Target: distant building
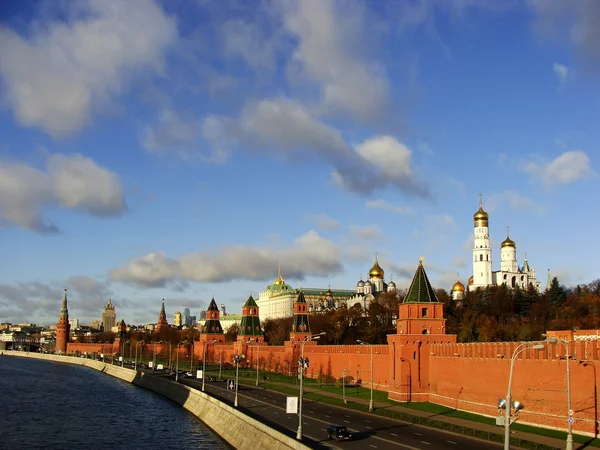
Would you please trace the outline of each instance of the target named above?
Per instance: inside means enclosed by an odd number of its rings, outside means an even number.
[[[79,319],[75,318],[71,318],[70,320],[69,318],[69,322],[71,330],[80,328],[79,327]]]
[[[190,310],[189,308],[185,308],[183,314],[182,320],[184,325],[188,327],[191,326],[191,321]]]
[[[97,320],[95,320],[91,322],[90,328],[93,330],[100,330],[102,325],[101,321]]]
[[[206,320],[207,312],[206,310],[201,310],[200,313],[200,321]]]
[[[220,306],[221,310],[220,308],[221,317],[223,317],[227,315],[226,310],[226,308],[224,304],[221,304]]]
[[[101,320],[102,322],[102,328],[105,332],[109,332],[117,325],[116,318],[115,308],[112,304],[110,297],[107,304],[104,309]]]
[[[177,327],[181,327],[182,325],[182,316],[181,312],[178,311],[174,313],[174,326]]]
[[[189,320],[190,322],[191,323],[187,326],[193,327],[196,327],[197,325],[197,320],[196,316],[190,316]]]

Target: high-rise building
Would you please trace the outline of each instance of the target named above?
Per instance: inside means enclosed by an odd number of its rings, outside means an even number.
[[[182,324],[182,314],[178,311],[174,313],[174,323],[175,327],[180,327]]]
[[[75,318],[71,318],[73,319],[69,319],[69,324],[71,329],[78,329],[79,327],[79,319]]]
[[[189,308],[185,308],[183,314],[183,325],[187,326],[187,327],[191,326],[190,314],[190,310]]]
[[[93,330],[100,330],[102,325],[100,321],[99,320],[95,320],[91,322],[90,328]]]
[[[104,309],[101,320],[102,324],[103,331],[110,332],[112,328],[117,325],[116,320],[116,316],[115,309],[111,302],[110,297],[107,304]]]

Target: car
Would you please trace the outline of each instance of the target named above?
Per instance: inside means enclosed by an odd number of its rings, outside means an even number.
[[[350,431],[346,426],[340,425],[329,425],[327,429],[328,438],[330,439],[334,438],[338,441],[345,440],[352,440],[352,435]]]
[[[185,371],[185,376],[188,377],[193,377],[193,373],[189,371],[187,371],[186,373]]]

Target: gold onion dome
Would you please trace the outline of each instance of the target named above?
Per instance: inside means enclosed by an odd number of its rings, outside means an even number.
[[[455,284],[452,287],[452,292],[464,292],[465,290],[465,286],[459,281],[461,280],[457,280]]]
[[[486,221],[486,223],[489,219],[489,217],[488,213],[483,210],[482,206],[482,202],[480,200],[480,206],[478,211],[474,214],[473,218],[475,222],[482,221]]]
[[[377,258],[373,266],[369,272],[369,277],[372,278],[383,278],[384,276],[384,270],[379,266]]]
[[[473,276],[470,276],[469,281],[468,279],[468,284],[469,286],[473,285]]]
[[[283,279],[282,278],[280,273],[279,272],[278,277],[274,282],[273,284],[279,284],[281,285],[285,284]]]
[[[516,246],[515,242],[508,237],[501,243],[501,248],[510,247],[516,248]]]

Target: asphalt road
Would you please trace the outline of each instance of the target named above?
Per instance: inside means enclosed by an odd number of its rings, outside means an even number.
[[[403,449],[422,450],[445,449],[458,450],[469,449],[484,450],[488,449],[498,450],[502,445],[445,432],[375,415],[320,403],[305,399],[303,405],[303,442],[312,448],[369,449]],[[286,394],[239,384],[238,409],[246,414],[275,429],[295,438],[298,426],[298,414],[286,414]],[[205,384],[205,392],[233,406],[235,393],[226,389],[225,381],[207,382]],[[354,440],[338,442],[327,438],[326,428],[330,424],[344,425],[352,431]],[[201,389],[201,381],[187,378],[180,381],[192,387]]]

